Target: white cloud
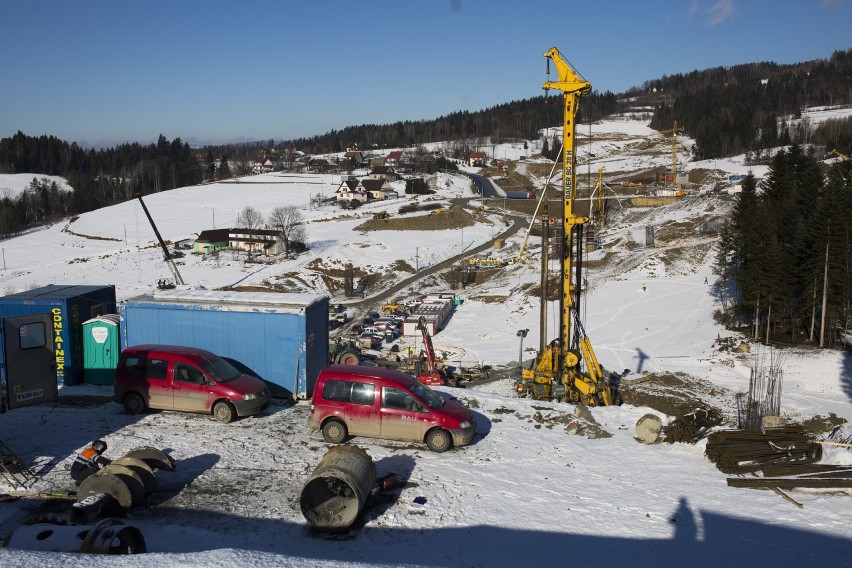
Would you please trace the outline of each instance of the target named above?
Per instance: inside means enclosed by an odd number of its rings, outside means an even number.
[[[735,8],[732,0],[718,0],[707,12],[711,15],[707,23],[712,27],[721,24],[732,17]]]
[[[689,17],[695,16],[700,13],[700,4],[698,0],[691,0],[687,15]]]

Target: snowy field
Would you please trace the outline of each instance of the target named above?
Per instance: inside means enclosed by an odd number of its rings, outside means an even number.
[[[303,484],[329,446],[305,427],[309,404],[274,405],[260,415],[223,426],[206,416],[161,412],[129,417],[117,404],[79,395],[109,397],[109,387],[62,387],[60,404],[26,408],[0,416],[0,438],[42,475],[35,491],[69,489],[66,467],[79,449],[95,438],[107,439],[112,457],[144,444],[163,449],[178,461],[177,472],[158,472],[158,486],[148,505],[132,510],[125,521],[142,529],[150,554],[119,559],[0,549],[1,566],[432,566],[473,567],[583,564],[597,566],[851,565],[850,496],[812,490],[790,491],[800,509],[770,491],[728,488],[725,475],[704,457],[705,443],[642,445],[633,438],[636,421],[648,412],[672,419],[646,407],[591,408],[591,421],[571,405],[514,398],[510,379],[472,388],[439,390],[466,401],[475,413],[479,434],[472,446],[434,455],[423,446],[355,438],[348,442],[365,448],[382,474],[395,473],[405,484],[371,499],[356,526],[342,536],[311,532],[299,510],[298,497]],[[585,326],[601,363],[610,370],[628,371],[624,381],[641,380],[645,373],[684,373],[690,380],[715,386],[727,412],[734,407],[733,394],[745,391],[758,345],[745,355],[717,349],[716,338],[734,335],[715,323],[711,314],[719,307],[710,266],[713,239],[690,231],[649,248],[642,244],[647,224],[663,230],[725,215],[731,203],[698,198],[661,208],[616,210],[591,261],[607,257],[607,267],[588,270],[589,290],[583,307]],[[276,206],[294,204],[303,207],[310,251],[296,259],[258,266],[235,258],[186,255],[179,266],[185,281],[210,289],[237,284],[260,284],[283,274],[299,273],[313,292],[326,293],[313,266],[354,264],[382,270],[399,259],[425,267],[487,242],[510,224],[503,212],[492,206],[475,226],[445,231],[354,231],[380,207],[396,215],[400,203],[378,204],[349,213],[332,206],[310,209],[311,195],[331,195],[340,183],[340,176],[268,174],[231,182],[184,188],[144,197],[165,239],[190,239],[202,230],[234,226],[237,212],[250,205],[266,216]],[[6,294],[48,284],[114,284],[120,300],[150,291],[157,279],[171,277],[138,201],[130,201],[0,243],[5,257],[0,292]],[[451,363],[515,366],[520,348],[516,330],[530,329],[523,345],[525,362],[532,360],[539,345],[539,304],[528,290],[539,282],[537,260],[530,266],[507,266],[483,284],[460,291],[463,302],[433,342]],[[848,352],[798,348],[787,353],[781,414],[792,421],[833,414],[852,421],[852,358]],[[656,165],[639,151],[644,139],[661,137],[635,119],[593,125],[601,138],[630,140],[594,148],[596,164],[639,171]],[[437,203],[464,196],[479,205],[465,177],[441,174],[434,181]],[[0,526],[8,527],[39,512],[35,502],[0,503]],[[826,446],[823,462],[852,465],[850,449]],[[412,286],[411,294],[438,290],[440,285],[429,279]],[[715,163],[721,172],[742,173],[736,158]],[[516,254],[525,233],[510,238],[501,254]],[[551,340],[557,326],[551,308],[546,327]],[[511,145],[503,151],[508,156],[532,151]],[[539,247],[531,241],[530,254],[536,259]],[[0,492],[13,490],[0,480]]]

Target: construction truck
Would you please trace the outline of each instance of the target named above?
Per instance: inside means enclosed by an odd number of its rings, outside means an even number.
[[[557,48],[552,48],[543,55],[547,58],[549,76],[551,60],[557,69],[558,80],[544,82],[545,95],[551,88],[564,92],[563,105],[562,218],[560,320],[560,336],[548,343],[546,339],[547,314],[541,313],[541,343],[539,352],[531,368],[522,370],[517,386],[518,394],[538,400],[556,400],[595,406],[612,404],[612,393],[581,322],[579,312],[582,281],[583,256],[583,228],[590,218],[574,215],[574,202],[576,198],[575,119],[579,96],[591,92],[591,84],[580,76],[562,57]],[[542,289],[542,307],[546,306],[546,290]]]
[[[406,311],[404,307],[400,302],[400,298],[393,298],[386,303],[382,305],[381,310],[383,313],[391,315],[392,314],[397,314]]]
[[[507,263],[507,261],[498,258],[486,257],[477,257],[468,259],[468,266],[474,268],[472,267],[481,268],[497,268],[505,266]]]

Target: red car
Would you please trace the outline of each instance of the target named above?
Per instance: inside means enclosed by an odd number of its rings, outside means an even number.
[[[270,393],[264,382],[253,376],[242,373],[222,358],[206,350],[189,347],[166,345],[138,345],[124,350],[120,356],[117,368],[113,401],[123,405],[128,414],[136,414],[149,408],[207,413],[224,423],[232,422],[236,417],[257,414],[267,407],[270,401]]]
[[[426,443],[430,450],[441,453],[453,447],[470,444],[476,432],[475,420],[470,410],[454,398],[443,398],[413,377],[391,369],[361,366],[331,365],[320,372],[315,385],[308,423],[309,428],[320,431],[327,442],[337,444],[344,442],[348,436],[360,436]]]

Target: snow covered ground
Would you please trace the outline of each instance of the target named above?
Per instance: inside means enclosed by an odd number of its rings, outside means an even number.
[[[475,413],[480,434],[473,445],[443,454],[430,453],[424,446],[356,438],[348,442],[366,448],[381,474],[396,473],[405,485],[371,498],[356,526],[341,536],[310,531],[298,507],[301,487],[329,446],[305,427],[308,403],[276,404],[260,415],[223,426],[206,416],[161,412],[129,417],[117,404],[96,398],[111,395],[109,387],[62,387],[61,404],[26,408],[0,416],[0,438],[43,476],[34,490],[68,489],[66,466],[91,439],[106,438],[113,457],[144,444],[161,448],[178,460],[177,472],[158,472],[158,486],[148,505],[132,510],[126,521],[142,529],[150,551],[145,557],[110,559],[0,548],[2,566],[267,566],[516,566],[575,563],[595,566],[848,565],[852,542],[848,496],[812,490],[789,492],[803,507],[798,509],[771,491],[728,488],[725,475],[703,456],[705,443],[642,445],[633,438],[637,419],[655,410],[633,405],[591,409],[591,421],[572,405],[514,398],[510,379],[471,388],[441,390],[466,401]],[[629,370],[624,381],[642,380],[646,373],[683,373],[691,382],[710,385],[729,418],[735,393],[745,391],[758,346],[748,355],[719,350],[716,339],[734,335],[715,323],[711,314],[719,307],[710,266],[713,240],[697,231],[700,222],[726,215],[731,202],[697,198],[666,207],[613,209],[601,250],[591,255],[584,312],[586,329],[602,364],[610,370]],[[330,195],[340,182],[339,176],[268,174],[232,182],[190,187],[144,197],[163,237],[175,242],[207,229],[232,226],[240,209],[250,205],[266,215],[277,205],[303,206],[310,249],[306,255],[269,265],[250,264],[226,254],[216,259],[187,254],[179,268],[187,282],[208,288],[273,281],[281,275],[298,273],[311,292],[327,292],[315,265],[342,266],[347,262],[385,272],[397,260],[424,267],[491,240],[511,222],[498,208],[489,208],[477,225],[445,231],[354,231],[380,207],[397,216],[399,203],[377,204],[349,213],[334,207],[309,208],[312,194]],[[6,264],[0,278],[3,294],[52,283],[116,285],[120,300],[149,291],[157,279],[171,277],[139,204],[132,200],[1,243]],[[464,301],[434,340],[438,353],[459,364],[515,365],[520,347],[517,329],[530,329],[523,345],[525,362],[533,358],[539,344],[539,305],[530,291],[539,281],[537,266],[512,265],[492,275],[486,283],[459,291]],[[852,358],[849,353],[799,348],[787,351],[781,413],[792,421],[833,414],[852,421]],[[641,152],[648,133],[634,119],[599,124],[601,137],[633,141],[594,150],[607,169],[644,170],[656,163]],[[435,181],[439,202],[473,195],[466,177],[441,174]],[[0,526],[7,528],[42,511],[31,500],[0,504]],[[852,453],[846,448],[826,447],[823,462],[852,465]],[[493,254],[516,254],[524,235],[523,230]],[[412,287],[411,294],[446,288],[432,277]],[[646,225],[658,228],[657,246],[643,245]],[[719,161],[715,168],[737,174],[736,161]],[[552,340],[557,324],[551,306],[546,328]],[[539,247],[530,241],[530,253],[535,259]],[[0,480],[0,492],[13,490]]]

